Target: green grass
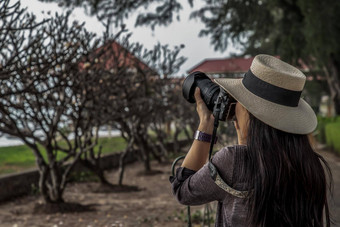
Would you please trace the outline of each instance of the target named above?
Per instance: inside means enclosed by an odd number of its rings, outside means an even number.
[[[19,146],[5,147],[0,147],[0,174],[19,172],[29,168],[32,168],[36,166],[35,157],[32,150],[28,146],[24,145]],[[99,144],[103,144],[102,153],[103,154],[111,153],[124,150],[126,146],[125,140],[121,137],[114,137],[110,138],[99,138]],[[66,154],[62,152],[58,152],[58,159],[63,158]],[[43,157],[46,158],[46,153],[42,152]],[[61,143],[60,146],[64,147],[67,145]],[[96,146],[95,151],[98,151],[99,146]],[[41,146],[38,147],[43,150]]]
[[[102,150],[102,154],[112,153],[115,152],[124,150],[126,147],[126,141],[121,137],[114,137],[110,138],[99,138],[99,143],[103,145]],[[97,152],[99,148],[99,146],[98,145],[95,149]]]
[[[0,147],[0,174],[3,174],[19,172],[27,169],[36,167],[35,157],[32,150],[28,146],[24,145],[19,145],[21,146]],[[102,144],[102,154],[112,153],[124,150],[126,146],[125,140],[121,137],[114,137],[110,138],[99,138],[99,144]],[[66,154],[60,151],[59,151],[56,158],[60,159],[66,156]],[[38,146],[41,151],[44,158],[46,159],[46,153],[42,146]],[[187,138],[186,137],[183,131],[179,134],[179,139]],[[67,144],[64,142],[60,142],[59,146],[66,148]],[[98,152],[99,146],[98,144],[95,148],[95,151]],[[156,137],[153,131],[153,137]]]
[[[35,163],[35,157],[31,150],[25,145],[19,145],[21,146],[5,147],[1,147],[0,150],[0,174],[16,172],[29,168],[34,167]]]

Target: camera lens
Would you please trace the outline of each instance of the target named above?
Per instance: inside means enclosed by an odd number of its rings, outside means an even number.
[[[210,78],[205,74],[201,72],[197,71],[188,75],[188,76],[183,83],[183,95],[186,100],[192,103],[196,102],[195,101],[194,94],[196,87],[199,87],[201,92],[201,96],[203,100],[207,106],[210,111],[213,111],[214,106],[219,94],[220,89],[218,85],[212,82]]]

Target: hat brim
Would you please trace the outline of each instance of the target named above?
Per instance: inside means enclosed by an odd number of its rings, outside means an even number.
[[[262,98],[255,95],[245,88],[241,79],[218,78],[220,79],[214,79],[215,82],[223,88],[234,98],[252,114],[258,119],[272,127],[286,132],[297,134],[308,134],[314,131],[317,125],[317,120],[316,116],[314,112],[307,102],[300,98],[299,103],[297,107],[291,107],[278,104],[268,101]]]

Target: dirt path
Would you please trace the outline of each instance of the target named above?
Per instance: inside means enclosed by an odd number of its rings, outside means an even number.
[[[75,183],[69,186],[65,192],[65,200],[69,202],[79,202],[84,205],[89,205],[94,211],[74,213],[55,213],[47,215],[30,215],[37,202],[42,202],[40,198],[36,196],[23,197],[11,202],[0,205],[0,227],[38,227],[42,226],[55,227],[93,227],[97,226],[102,227],[134,226],[173,227],[186,226],[185,220],[186,216],[186,207],[179,205],[172,195],[168,178],[170,174],[171,164],[165,164],[161,165],[154,162],[152,166],[156,170],[160,171],[163,173],[147,176],[141,176],[138,174],[143,168],[142,164],[136,163],[128,166],[125,180],[125,184],[139,187],[140,191],[114,193],[96,192],[99,183]],[[332,217],[340,220],[340,159],[329,153],[321,152],[332,168],[334,181],[334,199],[330,202]],[[118,172],[114,170],[107,173],[108,179],[112,182],[116,182]],[[195,207],[192,213],[196,214],[197,219],[201,218],[203,206]],[[340,224],[334,224],[333,227],[340,227]]]

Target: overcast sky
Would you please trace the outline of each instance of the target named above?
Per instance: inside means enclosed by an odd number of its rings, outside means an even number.
[[[214,51],[213,46],[210,45],[210,41],[208,37],[199,38],[198,34],[203,25],[197,21],[193,20],[189,20],[190,10],[190,6],[183,0],[183,9],[180,15],[181,19],[181,22],[176,21],[167,27],[156,27],[153,32],[150,27],[140,27],[136,28],[134,27],[135,17],[131,17],[127,22],[127,28],[134,33],[131,38],[132,41],[137,41],[143,43],[146,48],[151,49],[158,41],[162,44],[168,44],[172,46],[183,44],[186,46],[182,51],[182,55],[188,58],[187,62],[180,69],[179,75],[186,74],[186,71],[207,58],[224,58],[229,56],[230,51],[235,52],[237,50],[231,46],[224,53],[216,52]],[[37,0],[21,0],[22,7],[27,7],[29,11],[34,13],[39,20],[46,16],[46,11],[51,11],[53,15],[55,11],[62,12],[66,10],[61,8],[56,3],[42,3]],[[101,35],[104,30],[104,28],[96,18],[87,16],[82,8],[76,8],[73,13],[71,19],[86,22],[86,28],[91,31]],[[45,10],[45,14],[41,13]]]

